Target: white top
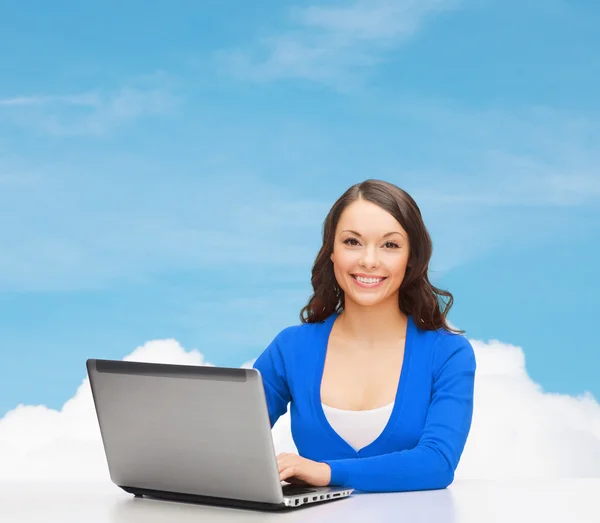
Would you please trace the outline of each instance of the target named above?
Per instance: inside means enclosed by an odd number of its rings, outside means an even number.
[[[357,451],[365,447],[377,439],[378,436],[382,433],[388,422],[394,406],[394,402],[385,406],[369,410],[362,410],[356,411],[339,409],[326,405],[322,403],[323,410],[328,421],[332,428],[351,446]]]

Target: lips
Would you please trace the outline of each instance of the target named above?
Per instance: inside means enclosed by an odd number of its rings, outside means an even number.
[[[355,280],[359,277],[364,279],[379,280],[384,280],[388,277],[375,275],[357,274],[351,274],[351,275]]]
[[[369,277],[374,281],[367,281],[358,279],[357,275],[351,275],[356,286],[363,289],[372,289],[377,288],[383,284],[387,277],[378,277],[380,279],[374,279],[377,278],[373,276]],[[359,277],[363,278],[363,275],[358,275]]]

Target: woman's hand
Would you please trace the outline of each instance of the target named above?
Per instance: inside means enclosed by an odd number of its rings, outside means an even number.
[[[296,454],[282,453],[277,456],[278,467],[281,481],[298,484],[308,484],[314,486],[328,486],[331,480],[331,470],[328,464],[309,460]]]

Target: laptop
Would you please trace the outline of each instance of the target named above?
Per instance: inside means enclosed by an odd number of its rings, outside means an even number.
[[[88,359],[86,365],[111,481],[125,491],[137,497],[147,497],[262,510],[281,510],[346,498],[354,491],[350,488],[332,487],[314,487],[307,485],[285,484],[280,481],[262,379],[258,369],[247,369],[94,359]]]

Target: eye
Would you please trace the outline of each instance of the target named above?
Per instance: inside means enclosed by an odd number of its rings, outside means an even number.
[[[343,243],[351,246],[355,246],[359,243],[357,239],[351,237],[343,241]],[[394,248],[399,248],[398,244],[392,241],[389,241],[384,244],[384,246]]]

